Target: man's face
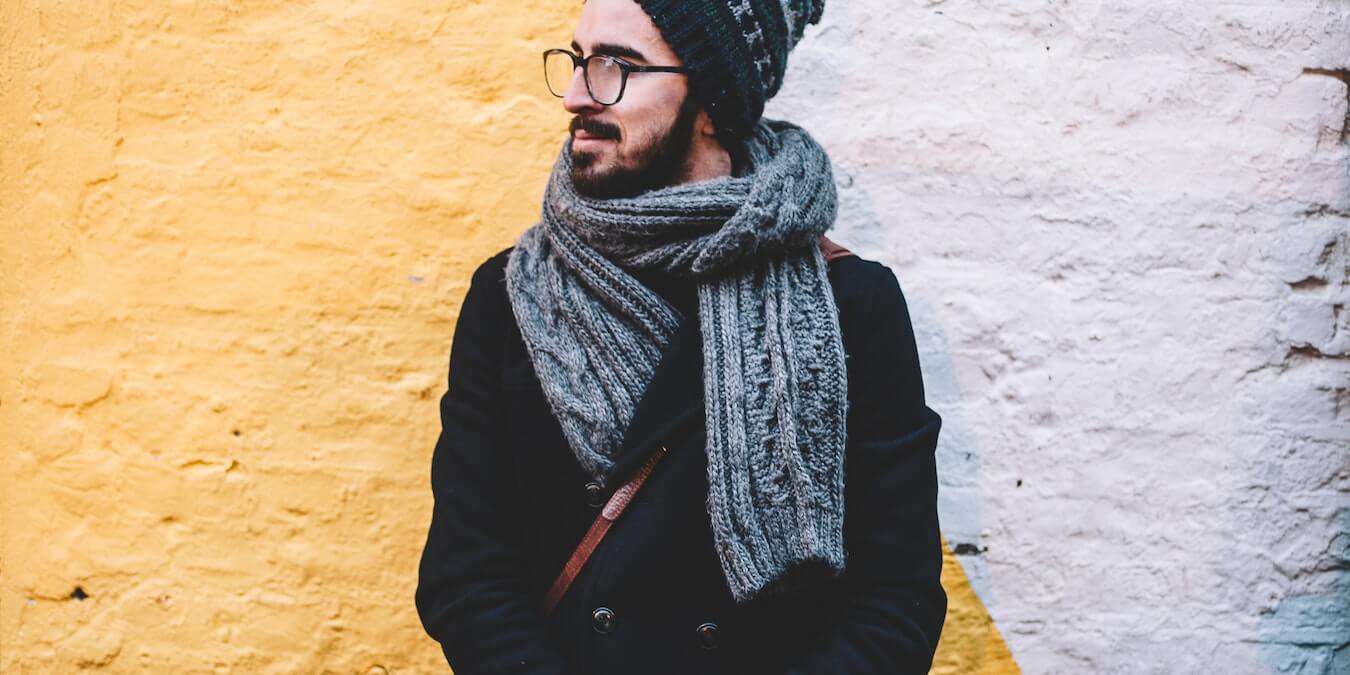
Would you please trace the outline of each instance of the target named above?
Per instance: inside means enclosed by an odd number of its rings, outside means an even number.
[[[575,115],[568,128],[572,136],[572,178],[577,193],[593,198],[625,197],[675,183],[685,168],[699,107],[690,94],[687,75],[675,73],[631,73],[620,101],[607,107],[595,102],[588,94],[581,68],[576,69],[563,102],[566,110]],[[582,57],[595,53],[619,57],[635,65],[683,65],[649,17],[634,0],[586,0],[571,48]]]

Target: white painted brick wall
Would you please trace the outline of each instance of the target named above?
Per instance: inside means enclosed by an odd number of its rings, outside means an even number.
[[[1350,673],[1350,151],[1345,73],[1350,67],[1350,2],[1077,2],[834,0],[794,54],[784,89],[765,114],[802,123],[830,150],[843,197],[836,240],[895,269],[915,319],[930,402],[945,418],[940,454],[942,527],[1020,665],[1029,673]]]

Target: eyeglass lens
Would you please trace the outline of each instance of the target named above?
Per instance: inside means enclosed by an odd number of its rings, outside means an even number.
[[[617,102],[623,82],[622,70],[618,63],[606,57],[590,58],[587,64],[586,78],[592,97],[599,103],[608,105]],[[569,87],[575,70],[574,61],[567,53],[550,52],[545,61],[546,83],[553,96],[564,97]]]

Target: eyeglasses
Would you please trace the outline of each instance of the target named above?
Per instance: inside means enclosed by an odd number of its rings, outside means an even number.
[[[592,54],[583,58],[566,49],[550,49],[543,52],[546,83],[553,96],[564,98],[576,69],[581,66],[589,95],[599,104],[607,106],[617,103],[623,95],[629,75],[633,72],[654,72],[693,73],[691,68],[680,66],[641,66],[632,64],[618,58],[600,54]]]

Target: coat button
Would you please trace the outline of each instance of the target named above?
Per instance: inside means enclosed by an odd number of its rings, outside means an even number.
[[[593,626],[597,632],[604,634],[611,633],[614,629],[615,616],[613,610],[607,607],[602,606],[595,609],[592,614]]]
[[[718,628],[716,624],[711,622],[707,622],[702,624],[696,629],[696,633],[701,646],[705,649],[711,650],[717,648],[718,644]]]
[[[606,501],[604,486],[598,482],[592,481],[585,484],[585,490],[587,497],[587,503],[593,507],[599,507],[604,505]]]

